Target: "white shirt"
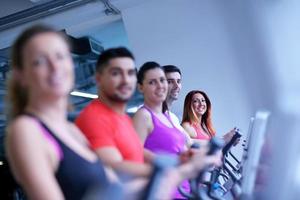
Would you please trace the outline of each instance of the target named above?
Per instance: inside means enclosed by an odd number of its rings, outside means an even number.
[[[193,143],[192,140],[188,134],[181,125],[179,120],[177,116],[173,113],[171,111],[167,111],[169,115],[171,120],[175,127],[181,131],[184,135],[186,139],[186,143],[189,144],[189,145]]]

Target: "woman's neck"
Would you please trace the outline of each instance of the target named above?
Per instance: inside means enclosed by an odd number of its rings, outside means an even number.
[[[195,123],[201,125],[202,123],[202,115],[196,115],[195,117],[194,115],[193,123]]]
[[[168,109],[169,110],[170,110],[172,105],[174,101],[173,99],[167,97],[166,102]]]
[[[31,113],[39,117],[43,120],[49,121],[62,122],[67,120],[67,112],[68,100],[66,99],[61,99],[54,101],[46,101],[39,99],[37,100],[29,100],[28,106],[26,107],[25,112]]]
[[[162,103],[156,103],[150,102],[145,100],[144,105],[150,109],[154,112],[158,114],[161,113],[162,113]]]

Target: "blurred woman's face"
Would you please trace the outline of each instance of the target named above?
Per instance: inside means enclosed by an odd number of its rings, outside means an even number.
[[[49,32],[50,33],[42,33],[35,36],[28,41],[23,50],[23,68],[21,71],[21,83],[24,87],[28,89],[29,95],[33,95],[35,97],[54,97],[67,96],[72,88],[74,83],[74,70],[73,63],[69,48],[63,38],[57,34]]]
[[[140,89],[141,91],[144,95],[145,100],[148,101],[155,103],[161,103],[166,99],[168,88],[168,84],[166,79],[165,74],[162,69],[158,68],[154,68],[149,70],[145,72],[144,79],[142,85],[140,85]]]
[[[197,93],[193,95],[192,100],[192,108],[197,116],[202,116],[207,110],[207,106],[206,101],[204,97],[201,93]]]

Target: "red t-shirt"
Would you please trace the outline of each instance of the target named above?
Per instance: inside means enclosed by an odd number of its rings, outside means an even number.
[[[81,130],[85,135],[89,141],[92,149],[98,149],[104,147],[116,147],[122,155],[124,160],[132,161],[141,163],[144,162],[143,151],[143,147],[139,138],[133,126],[131,119],[128,115],[124,114],[120,114],[114,111],[106,105],[99,100],[95,99],[81,112],[75,121],[76,124]]]

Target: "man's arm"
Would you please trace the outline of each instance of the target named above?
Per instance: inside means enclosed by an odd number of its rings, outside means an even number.
[[[95,150],[95,151],[98,156],[106,165],[110,166],[117,171],[130,174],[130,175],[140,177],[149,177],[152,171],[152,167],[148,164],[140,163],[129,161],[125,161],[122,156],[118,149],[114,147],[102,147]]]
[[[143,152],[144,156],[144,161],[147,163],[151,164],[155,158],[155,154],[149,150],[144,148]]]

